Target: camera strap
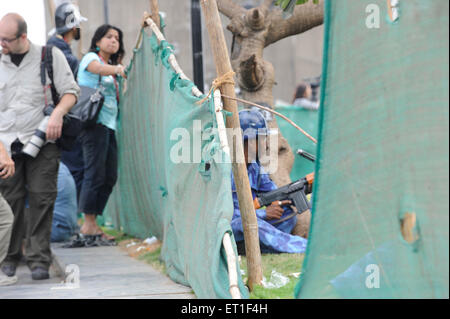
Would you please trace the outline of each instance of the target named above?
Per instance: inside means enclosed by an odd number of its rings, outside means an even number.
[[[42,46],[40,71],[41,83],[44,88],[45,104],[48,105],[47,97],[46,93],[46,89],[49,88],[51,89],[52,99],[55,106],[59,103],[59,96],[54,85],[53,78],[53,65],[52,46]],[[48,74],[50,79],[50,85],[46,85],[46,70]]]

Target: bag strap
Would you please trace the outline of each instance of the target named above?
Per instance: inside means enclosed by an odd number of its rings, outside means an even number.
[[[42,47],[41,60],[41,74],[40,72],[41,79],[41,83],[44,87],[45,89],[46,81],[46,69],[50,79],[50,86],[52,98],[53,102],[55,106],[57,105],[60,99],[59,94],[58,94],[54,85],[53,76],[53,57],[52,52],[53,46],[49,45]]]

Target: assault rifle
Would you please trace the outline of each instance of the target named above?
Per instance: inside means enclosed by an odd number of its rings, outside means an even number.
[[[298,180],[289,184],[279,188],[273,191],[261,193],[257,193],[254,202],[255,209],[266,206],[270,205],[271,203],[286,200],[291,200],[297,210],[299,214],[311,209],[311,205],[306,196],[312,192],[312,186],[314,179],[314,172],[313,172]],[[293,213],[293,214],[288,216],[271,224],[276,224],[291,218],[297,214]]]

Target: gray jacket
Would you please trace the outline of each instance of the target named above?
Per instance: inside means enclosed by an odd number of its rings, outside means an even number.
[[[43,110],[47,99],[47,103],[52,103],[51,90],[48,88],[45,95],[40,76],[40,69],[42,46],[37,45],[30,43],[30,49],[18,67],[11,62],[9,55],[2,55],[0,59],[0,138],[9,153],[12,142],[18,138],[22,144],[26,144],[30,139],[44,117]],[[78,98],[80,89],[75,80],[64,55],[58,48],[53,47],[52,53],[53,57],[54,86],[61,97],[66,94],[73,94]],[[47,74],[47,86],[51,83]]]

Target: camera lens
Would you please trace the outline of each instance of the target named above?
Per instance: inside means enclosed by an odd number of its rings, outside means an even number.
[[[38,127],[28,143],[23,147],[22,152],[23,153],[35,158],[39,152],[46,139],[46,130],[49,118],[49,116],[45,116]]]

